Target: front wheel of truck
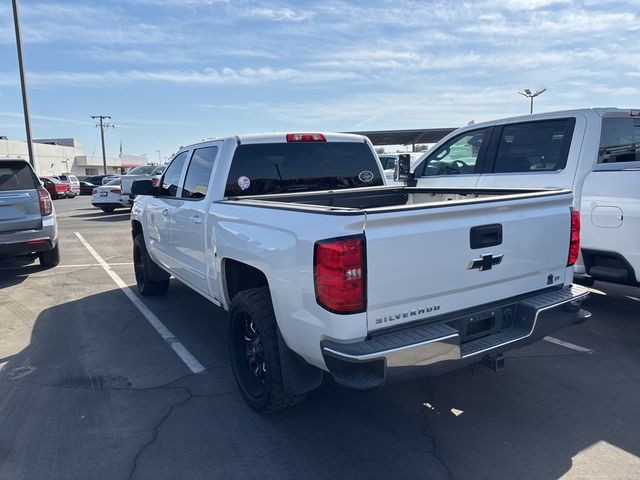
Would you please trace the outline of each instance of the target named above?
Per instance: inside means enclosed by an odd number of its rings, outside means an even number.
[[[143,234],[135,235],[134,241],[133,254],[135,278],[139,292],[144,296],[150,296],[161,295],[167,292],[169,286],[170,276],[165,272],[161,270],[149,256],[144,240]]]
[[[303,401],[307,395],[293,395],[286,391],[283,381],[278,344],[277,325],[268,288],[253,288],[238,293],[231,301],[229,331],[230,355],[234,376],[245,400],[252,409],[264,413],[270,413],[286,409]]]

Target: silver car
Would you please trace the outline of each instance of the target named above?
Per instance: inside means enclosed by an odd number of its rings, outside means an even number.
[[[57,225],[54,208],[49,194],[44,188],[28,162],[20,159],[0,159],[0,258],[25,256],[39,259],[41,265],[48,268],[56,266],[60,260]]]

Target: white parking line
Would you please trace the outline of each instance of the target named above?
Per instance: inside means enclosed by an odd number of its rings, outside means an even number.
[[[567,342],[561,340],[553,337],[546,336],[542,339],[551,343],[580,352],[588,354],[593,354],[594,350]]]
[[[74,264],[62,265],[58,265],[57,268],[79,268],[90,267],[99,266],[101,267],[102,265],[98,263],[94,263],[96,264]],[[112,266],[124,266],[133,265],[133,263],[131,262],[117,262],[113,263],[110,263],[107,265]]]
[[[102,267],[115,283],[143,315],[151,325],[179,357],[190,370],[195,374],[201,373],[206,370],[203,366],[175,337],[169,330],[147,306],[137,297],[120,277],[111,268],[84,238],[79,232],[74,232],[77,237]]]

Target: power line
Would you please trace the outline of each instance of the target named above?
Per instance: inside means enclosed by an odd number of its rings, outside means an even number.
[[[99,122],[95,126],[100,128],[102,149],[103,165],[103,172],[106,176],[107,172],[106,155],[105,151],[104,134],[104,128],[115,128],[115,125],[112,123],[104,123],[105,118],[111,120],[111,117],[107,115],[96,115],[90,117]]]

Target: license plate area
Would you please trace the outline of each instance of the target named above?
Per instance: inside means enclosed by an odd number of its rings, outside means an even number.
[[[100,195],[102,197],[107,197],[108,193],[109,192],[101,192]]]
[[[452,327],[457,329],[459,333],[461,344],[497,333],[510,327],[513,325],[514,310],[515,306],[509,306],[489,310],[453,320],[446,323]]]

